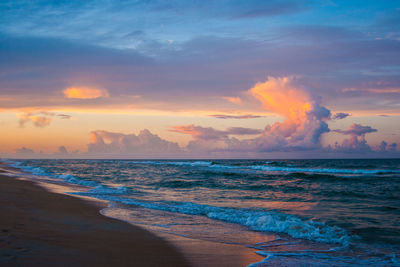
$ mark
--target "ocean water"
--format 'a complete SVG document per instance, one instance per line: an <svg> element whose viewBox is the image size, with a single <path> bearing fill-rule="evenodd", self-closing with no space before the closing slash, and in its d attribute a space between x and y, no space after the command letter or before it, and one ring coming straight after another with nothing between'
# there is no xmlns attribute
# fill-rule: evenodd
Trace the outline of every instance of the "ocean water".
<svg viewBox="0 0 400 267"><path fill-rule="evenodd" d="M289 266L400 266L400 159L340 159L334 160L14 160L11 164L37 177L44 177L69 183L88 186L75 194L84 195L110 201L110 207L102 211L105 215L122 219L160 232L216 242L241 245L252 248L266 259L252 266L274 265Z"/></svg>

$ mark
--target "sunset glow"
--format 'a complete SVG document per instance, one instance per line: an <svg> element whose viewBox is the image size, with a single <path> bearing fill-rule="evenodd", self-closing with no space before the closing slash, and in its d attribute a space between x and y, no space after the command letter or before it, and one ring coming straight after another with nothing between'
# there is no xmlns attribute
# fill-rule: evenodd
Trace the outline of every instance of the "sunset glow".
<svg viewBox="0 0 400 267"><path fill-rule="evenodd" d="M11 266L171 266L176 267L201 266L400 266L400 1L382 0L338 0L318 1L296 0L108 0L28 1L2 0L0 5L0 213L6 214L0 218L0 265Z"/></svg>
<svg viewBox="0 0 400 267"><path fill-rule="evenodd" d="M128 1L125 9L114 9L110 2L92 6L75 2L70 4L32 3L20 6L15 3L0 5L4 9L0 31L2 40L0 50L2 74L0 78L0 155L7 157L55 157L60 147L65 147L68 152L64 157L142 157L139 151L147 151L147 157L157 157L156 143L163 149L165 143L179 148L163 151L165 157L192 157L211 158L228 156L237 157L296 157L303 153L308 157L335 157L339 152L343 156L396 157L400 151L399 70L400 49L397 26L398 9L397 4L368 1L363 6L368 22L358 10L362 7L354 3L324 4L285 0L271 3L226 4L206 2L202 5L194 3L171 3L171 10L156 1L139 4ZM369 127L374 130L354 137L351 127ZM37 16L30 16L34 10L41 10ZM71 18L54 14L71 14ZM220 10L221 14L213 13L208 10Z"/></svg>

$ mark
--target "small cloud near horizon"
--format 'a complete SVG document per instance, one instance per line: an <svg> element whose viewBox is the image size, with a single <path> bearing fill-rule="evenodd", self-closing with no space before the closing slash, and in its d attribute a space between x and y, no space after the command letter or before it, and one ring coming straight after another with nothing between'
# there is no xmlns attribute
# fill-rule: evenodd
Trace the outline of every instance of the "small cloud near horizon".
<svg viewBox="0 0 400 267"><path fill-rule="evenodd" d="M41 111L37 112L28 112L16 114L19 120L19 125L21 128L25 126L26 123L31 122L32 122L34 126L42 128L42 127L49 126L53 120L53 117L57 116L61 119L71 119L72 117L71 115L63 114L57 114L53 112L45 111Z"/></svg>

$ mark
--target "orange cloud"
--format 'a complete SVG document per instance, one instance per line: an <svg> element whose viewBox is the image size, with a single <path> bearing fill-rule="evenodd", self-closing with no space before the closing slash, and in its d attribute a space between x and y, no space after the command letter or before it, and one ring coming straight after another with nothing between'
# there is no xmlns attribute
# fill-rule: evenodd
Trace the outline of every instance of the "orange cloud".
<svg viewBox="0 0 400 267"><path fill-rule="evenodd" d="M329 132L329 128L325 121L330 118L330 111L324 107L320 106L306 91L301 88L296 87L292 82L293 79L289 77L268 77L267 81L258 83L248 91L261 102L265 109L276 113L286 118L283 122L276 122L272 126L267 125L263 135L258 141L257 146L267 149L274 147L311 147L320 145L320 136L325 132Z"/></svg>
<svg viewBox="0 0 400 267"><path fill-rule="evenodd" d="M69 87L63 91L65 97L75 99L94 99L102 97L108 97L109 95L107 90L105 89L94 88L86 87Z"/></svg>
<svg viewBox="0 0 400 267"><path fill-rule="evenodd" d="M310 95L304 91L298 88L295 88L291 83L293 78L287 77L268 77L267 82L257 83L249 92L260 101L266 109L277 113L296 123L302 123L306 120L307 114L312 108L312 103Z"/></svg>

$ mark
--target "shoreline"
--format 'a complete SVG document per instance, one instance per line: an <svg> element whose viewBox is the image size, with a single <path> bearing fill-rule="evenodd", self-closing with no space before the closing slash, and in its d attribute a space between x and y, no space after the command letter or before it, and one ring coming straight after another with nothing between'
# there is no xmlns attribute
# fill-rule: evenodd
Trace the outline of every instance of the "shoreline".
<svg viewBox="0 0 400 267"><path fill-rule="evenodd" d="M21 172L21 170L6 165L2 161L1 166L4 170L0 172L0 207L2 214L7 214L7 219L0 219L0 265L4 266L27 265L31 266L46 265L67 266L72 264L76 266L108 265L113 264L119 266L132 266L132 264L140 266L197 266L245 266L260 261L264 258L256 254L254 250L240 245L219 243L178 236L154 231L114 218L101 214L101 210L107 207L108 202L91 198L67 194L63 189L68 188L69 184L50 184L23 178L7 176L3 174L6 170ZM70 237L72 228L74 232Z"/></svg>
<svg viewBox="0 0 400 267"><path fill-rule="evenodd" d="M145 230L122 221L106 217L99 213L99 208L84 200L71 196L49 192L30 181L20 180L0 173L0 211L2 215L0 222L0 266L103 266L107 265L122 266L130 266L134 265L143 266L191 266L180 252L161 238Z"/></svg>

